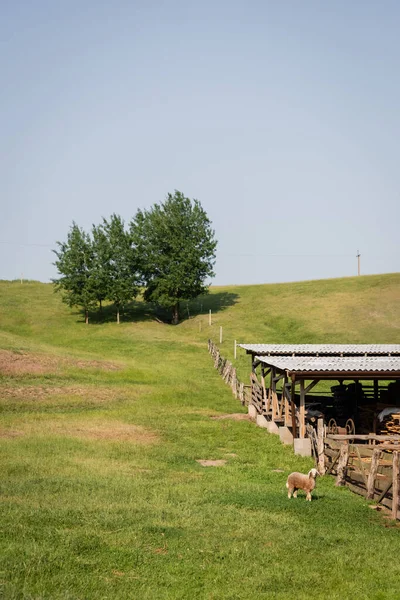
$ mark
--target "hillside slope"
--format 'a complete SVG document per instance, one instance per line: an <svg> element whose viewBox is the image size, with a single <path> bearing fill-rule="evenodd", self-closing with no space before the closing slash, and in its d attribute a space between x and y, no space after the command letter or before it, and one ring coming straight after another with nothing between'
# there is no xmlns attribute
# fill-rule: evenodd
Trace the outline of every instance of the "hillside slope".
<svg viewBox="0 0 400 600"><path fill-rule="evenodd" d="M396 561L387 570L387 555L400 553L399 528L369 508L367 501L346 489L334 487L331 477L320 478L313 502L288 501L284 481L291 470L308 471L312 459L297 457L277 439L247 420L243 409L214 370L205 345L209 336L218 341L220 326L224 328L223 354L233 356L233 340L253 342L284 341L398 342L400 275L394 275L270 286L212 288L210 295L182 307L191 317L174 327L155 321L153 309L139 302L128 309L121 325L115 324L112 308L105 308L103 323L93 314L87 327L79 313L64 306L49 284L0 282L0 597L5 598L98 599L182 600L188 598L209 600L309 598L311 585L314 599L397 598L400 566ZM249 369L248 358L241 353L237 362L245 377ZM212 308L213 325L208 326L208 310Z"/></svg>

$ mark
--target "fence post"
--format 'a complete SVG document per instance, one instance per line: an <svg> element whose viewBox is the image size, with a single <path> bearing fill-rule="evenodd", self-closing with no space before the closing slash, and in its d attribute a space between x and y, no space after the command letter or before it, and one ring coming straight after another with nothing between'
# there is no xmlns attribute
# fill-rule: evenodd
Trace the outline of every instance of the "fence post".
<svg viewBox="0 0 400 600"><path fill-rule="evenodd" d="M337 470L337 477L335 485L337 486L341 486L345 485L346 468L348 460L349 446L347 439L340 447L340 452Z"/></svg>
<svg viewBox="0 0 400 600"><path fill-rule="evenodd" d="M237 357L237 342L238 341L234 340L234 357L235 361Z"/></svg>
<svg viewBox="0 0 400 600"><path fill-rule="evenodd" d="M212 318L211 309L209 311L209 326L211 326L212 322Z"/></svg>
<svg viewBox="0 0 400 600"><path fill-rule="evenodd" d="M222 343L223 335L222 330L222 326L220 326L220 344Z"/></svg>
<svg viewBox="0 0 400 600"><path fill-rule="evenodd" d="M374 449L371 461L371 465L370 470L367 481L367 499L374 499L375 481L376 477L379 466L379 461L381 454L381 450L377 449Z"/></svg>
<svg viewBox="0 0 400 600"><path fill-rule="evenodd" d="M393 455L393 472L392 495L392 518L397 519L398 508L399 496L399 452L394 450Z"/></svg>

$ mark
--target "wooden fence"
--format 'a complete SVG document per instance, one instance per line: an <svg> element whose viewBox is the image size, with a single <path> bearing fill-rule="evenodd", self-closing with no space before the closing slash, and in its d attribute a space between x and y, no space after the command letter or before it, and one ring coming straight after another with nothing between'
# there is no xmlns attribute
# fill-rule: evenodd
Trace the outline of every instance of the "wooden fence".
<svg viewBox="0 0 400 600"><path fill-rule="evenodd" d="M324 449L326 473L336 475L336 485L347 485L351 490L391 509L393 519L400 518L399 493L399 465L400 445L398 440L394 440L393 444L374 445L379 437L372 434L368 436L358 436L363 438L367 437L367 443L356 443L357 436L351 439L339 439L351 436L328 435L324 441Z"/></svg>
<svg viewBox="0 0 400 600"><path fill-rule="evenodd" d="M213 359L214 366L218 371L226 384L230 385L232 392L237 399L239 399L242 405L246 406L250 403L251 390L251 386L239 381L236 373L236 369L231 362L226 359L221 355L218 347L210 339L208 342L208 349Z"/></svg>

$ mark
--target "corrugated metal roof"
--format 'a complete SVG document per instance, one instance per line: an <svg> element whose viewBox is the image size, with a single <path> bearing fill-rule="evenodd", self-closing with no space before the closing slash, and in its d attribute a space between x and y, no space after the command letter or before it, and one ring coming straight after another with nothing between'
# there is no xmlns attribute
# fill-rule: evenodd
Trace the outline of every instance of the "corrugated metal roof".
<svg viewBox="0 0 400 600"><path fill-rule="evenodd" d="M275 367L280 370L286 370L290 372L361 372L366 374L369 372L389 372L400 376L400 356L386 356L332 357L323 356L317 357L298 356L294 357L290 356L257 356L256 359L265 364Z"/></svg>
<svg viewBox="0 0 400 600"><path fill-rule="evenodd" d="M329 355L333 356L348 355L361 356L366 354L371 356L400 355L400 344L237 344L242 348L253 354L262 355L307 355L311 356L316 355Z"/></svg>

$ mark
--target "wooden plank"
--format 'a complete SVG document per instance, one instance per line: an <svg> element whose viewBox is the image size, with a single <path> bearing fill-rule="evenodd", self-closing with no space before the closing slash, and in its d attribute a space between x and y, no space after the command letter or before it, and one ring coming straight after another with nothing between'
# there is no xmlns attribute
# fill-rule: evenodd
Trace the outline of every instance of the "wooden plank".
<svg viewBox="0 0 400 600"><path fill-rule="evenodd" d="M400 435L379 435L371 433L369 434L357 434L353 435L345 434L328 434L326 437L332 440L342 441L349 440L363 440L361 441L373 440L383 442L385 441L390 442L397 442L400 444Z"/></svg>
<svg viewBox="0 0 400 600"><path fill-rule="evenodd" d="M335 466L340 455L340 451L337 451L335 456L334 459L326 472L326 474L330 474Z"/></svg>
<svg viewBox="0 0 400 600"><path fill-rule="evenodd" d="M374 495L374 491L375 481L379 465L379 460L381 455L381 451L377 448L375 448L372 456L371 463L370 471L368 476L367 485L367 498L373 499Z"/></svg>
<svg viewBox="0 0 400 600"><path fill-rule="evenodd" d="M340 450L340 454L338 462L337 472L337 476L335 485L340 486L345 485L345 480L347 464L348 460L349 446L348 442L344 442L341 446Z"/></svg>
<svg viewBox="0 0 400 600"><path fill-rule="evenodd" d="M325 474L325 467L324 444L324 423L323 418L318 418L317 423L317 458L318 470L321 476Z"/></svg>
<svg viewBox="0 0 400 600"><path fill-rule="evenodd" d="M356 449L356 450L358 461L361 471L364 482L366 487L367 487L367 477L365 473L364 466L362 462L360 452L357 446L358 445L351 446Z"/></svg>
<svg viewBox="0 0 400 600"><path fill-rule="evenodd" d="M393 481L389 481L387 485L381 493L377 500L377 503L381 503L384 498L392 487Z"/></svg>
<svg viewBox="0 0 400 600"><path fill-rule="evenodd" d="M392 491L392 518L397 519L398 512L399 492L399 452L394 450L393 455L393 468Z"/></svg>

